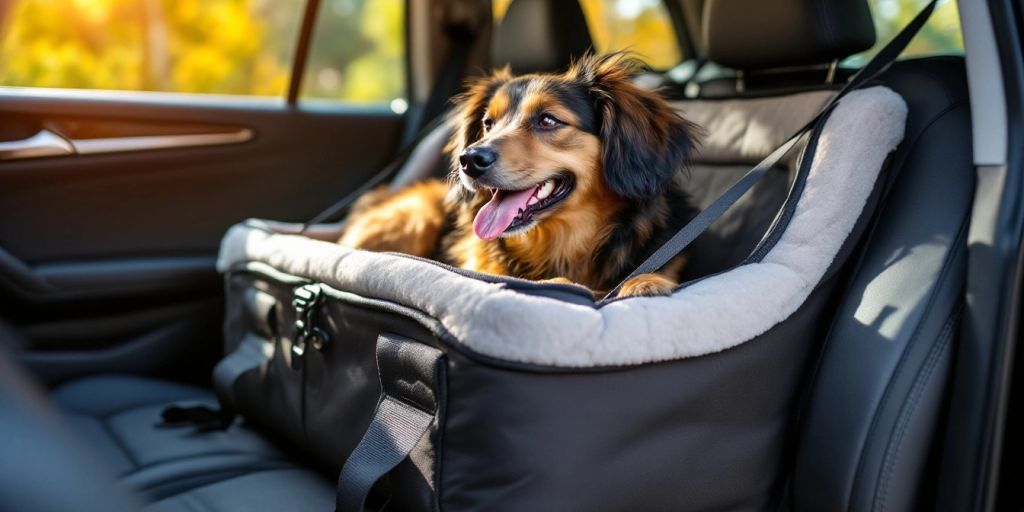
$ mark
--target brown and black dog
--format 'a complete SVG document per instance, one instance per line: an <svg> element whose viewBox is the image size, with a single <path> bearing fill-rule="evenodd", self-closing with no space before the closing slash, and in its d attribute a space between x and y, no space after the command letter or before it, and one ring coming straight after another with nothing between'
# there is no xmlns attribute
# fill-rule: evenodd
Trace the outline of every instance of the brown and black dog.
<svg viewBox="0 0 1024 512"><path fill-rule="evenodd" d="M638 87L631 82L638 63L623 54L583 57L562 74L535 74L513 77L507 68L471 83L467 91L457 98L453 136L447 148L453 158L450 183L432 179L395 192L380 188L362 197L353 207L340 244L375 251L393 251L428 257L470 270L529 279L579 283L603 296L697 213L677 180L695 144L696 127L678 115L658 94ZM638 276L623 285L620 296L669 295L677 284L686 258L680 255L657 273Z"/></svg>

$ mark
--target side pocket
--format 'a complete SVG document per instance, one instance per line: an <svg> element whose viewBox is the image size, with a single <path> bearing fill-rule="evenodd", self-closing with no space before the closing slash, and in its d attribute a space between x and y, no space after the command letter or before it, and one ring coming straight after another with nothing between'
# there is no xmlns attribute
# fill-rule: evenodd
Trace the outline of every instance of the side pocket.
<svg viewBox="0 0 1024 512"><path fill-rule="evenodd" d="M443 411L446 362L443 352L431 346L389 334L381 334L377 339L376 358L382 393L372 420L361 440L346 461L339 476L336 503L336 512L363 512L379 510L385 505L398 510L426 511L437 509L437 492L439 437Z"/></svg>

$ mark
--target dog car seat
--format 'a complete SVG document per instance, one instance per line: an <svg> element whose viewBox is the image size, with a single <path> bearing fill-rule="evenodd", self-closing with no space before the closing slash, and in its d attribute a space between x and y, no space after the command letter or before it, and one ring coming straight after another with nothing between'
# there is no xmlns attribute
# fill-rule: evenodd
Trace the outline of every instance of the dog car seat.
<svg viewBox="0 0 1024 512"><path fill-rule="evenodd" d="M762 508L775 492L787 429L805 364L825 324L824 309L834 289L834 276L858 239L879 170L902 136L905 105L892 91L877 87L849 94L831 114L816 139L817 151L798 160L808 163L803 189L787 222L776 224L767 237L777 240L762 258L685 285L670 297L621 299L597 306L588 293L571 286L555 286L470 273L413 257L358 251L282 231L279 225L251 222L231 228L224 240L218 265L228 278L227 367L256 365L260 371L241 373L222 394L244 416L294 441L329 465L341 465L377 426L374 414L383 389L386 404L412 402L429 414L431 433L391 475L391 488L406 490L409 509L419 510L438 499L443 509L554 510L622 510L639 503L658 510L684 502L698 509L744 504ZM684 107L693 115L704 106L695 102Z"/></svg>
<svg viewBox="0 0 1024 512"><path fill-rule="evenodd" d="M785 449L805 368L828 321L827 309L838 283L837 274L859 240L882 187L877 178L902 138L907 107L899 95L879 85L849 92L797 140L799 150L777 163L788 179L786 200L739 262L683 285L670 297L620 299L599 304L583 289L471 273L413 257L351 250L329 242L339 233L320 228L315 240L293 226L254 220L232 228L224 239L218 264L228 284L227 356L215 373L223 403L293 442L330 467L339 468L338 510L360 510L376 499L402 510L581 510L766 508L778 499L785 470ZM712 131L698 157L709 162L757 163L830 102L837 92L827 89L773 96L679 102L677 108ZM711 184L705 202L723 187ZM837 43L836 57L850 46Z"/></svg>

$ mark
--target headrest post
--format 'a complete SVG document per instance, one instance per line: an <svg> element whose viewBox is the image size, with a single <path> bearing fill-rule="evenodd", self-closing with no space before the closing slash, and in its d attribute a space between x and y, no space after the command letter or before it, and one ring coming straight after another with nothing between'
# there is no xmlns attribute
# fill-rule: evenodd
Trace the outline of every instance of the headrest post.
<svg viewBox="0 0 1024 512"><path fill-rule="evenodd" d="M745 90L745 78L743 70L737 70L735 78L735 88L737 93L743 93Z"/></svg>
<svg viewBox="0 0 1024 512"><path fill-rule="evenodd" d="M826 84L834 84L838 66L839 59L833 59L829 64L826 76Z"/></svg>

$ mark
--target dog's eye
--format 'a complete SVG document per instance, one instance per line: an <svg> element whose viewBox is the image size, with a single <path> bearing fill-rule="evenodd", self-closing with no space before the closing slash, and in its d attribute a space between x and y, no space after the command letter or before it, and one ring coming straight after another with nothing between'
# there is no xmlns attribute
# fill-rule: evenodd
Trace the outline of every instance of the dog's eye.
<svg viewBox="0 0 1024 512"><path fill-rule="evenodd" d="M537 124L539 128L546 129L553 129L558 127L563 124L560 120L549 114L542 114L537 120Z"/></svg>
<svg viewBox="0 0 1024 512"><path fill-rule="evenodd" d="M487 118L482 119L482 123L484 130L490 130L493 126L494 122L493 119Z"/></svg>

